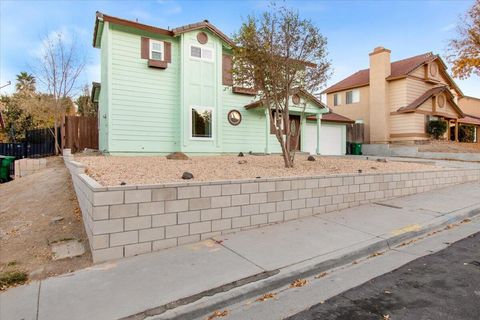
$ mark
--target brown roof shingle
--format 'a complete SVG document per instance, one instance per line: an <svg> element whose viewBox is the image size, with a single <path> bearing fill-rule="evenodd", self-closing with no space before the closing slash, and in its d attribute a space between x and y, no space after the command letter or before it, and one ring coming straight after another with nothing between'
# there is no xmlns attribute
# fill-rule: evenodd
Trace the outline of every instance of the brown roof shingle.
<svg viewBox="0 0 480 320"><path fill-rule="evenodd" d="M425 63L429 62L439 57L431 52L423 54L408 58L392 62L391 65L391 73L387 80L407 75L414 70ZM369 69L364 69L357 72L324 90L322 93L331 93L351 88L365 86L369 84Z"/></svg>
<svg viewBox="0 0 480 320"><path fill-rule="evenodd" d="M448 88L445 86L438 86L440 87L435 87L426 91L426 92L406 106L402 107L397 110L397 112L410 112L414 111L421 105L430 98L435 95L446 90L448 91Z"/></svg>
<svg viewBox="0 0 480 320"><path fill-rule="evenodd" d="M440 94L438 93L444 92L448 95L450 102L455 110L459 115L460 117L464 117L464 113L462 111L458 106L453 99L453 95L452 94L447 86L439 86L428 90L423 94L408 105L398 109L397 112L402 113L414 112L420 106L426 101L435 95Z"/></svg>
<svg viewBox="0 0 480 320"><path fill-rule="evenodd" d="M355 121L348 118L339 114L332 112L328 112L330 113L322 114L322 121L330 122L345 123L354 123ZM316 120L316 117L312 116L307 117L308 120Z"/></svg>
<svg viewBox="0 0 480 320"><path fill-rule="evenodd" d="M458 122L466 124L470 124L480 126L480 117L478 117L471 115L465 114L465 117L458 119Z"/></svg>

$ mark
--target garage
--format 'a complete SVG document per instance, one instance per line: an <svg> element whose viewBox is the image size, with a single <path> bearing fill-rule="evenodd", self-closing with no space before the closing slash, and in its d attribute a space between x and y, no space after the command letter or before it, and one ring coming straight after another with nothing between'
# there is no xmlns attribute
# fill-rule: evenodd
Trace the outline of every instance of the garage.
<svg viewBox="0 0 480 320"><path fill-rule="evenodd" d="M320 129L320 155L346 155L346 126L354 122L354 121L340 115L333 113L323 114ZM303 142L302 151L312 154L317 154L317 131L316 120L313 118L307 118L307 121L303 138L304 144Z"/></svg>

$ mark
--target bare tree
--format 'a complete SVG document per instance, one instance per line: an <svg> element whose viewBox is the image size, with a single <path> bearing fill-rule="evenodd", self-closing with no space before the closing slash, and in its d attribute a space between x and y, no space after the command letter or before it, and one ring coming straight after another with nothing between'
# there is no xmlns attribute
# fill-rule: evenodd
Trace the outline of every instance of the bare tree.
<svg viewBox="0 0 480 320"><path fill-rule="evenodd" d="M45 36L42 42L42 52L37 64L34 68L37 80L44 85L49 94L53 97L53 102L54 134L57 155L60 151L60 145L58 139L58 130L66 111L65 105L64 101L74 95L78 89L77 82L85 67L86 63L86 56L78 45L75 37L67 41L61 32L53 36Z"/></svg>
<svg viewBox="0 0 480 320"><path fill-rule="evenodd" d="M236 46L233 50L234 55L233 72L234 81L237 85L254 87L258 92L258 98L263 101L264 108L268 108L270 120L275 129L275 135L281 147L286 168L293 167L295 151L299 141L300 127L293 130L289 115L290 100L293 94L300 92L315 92L323 86L330 75L330 63L327 58L327 41L318 28L309 20L301 19L298 13L283 7L277 8L274 4L271 12L264 13L259 17L249 16L234 37ZM305 114L302 112L301 122Z"/></svg>

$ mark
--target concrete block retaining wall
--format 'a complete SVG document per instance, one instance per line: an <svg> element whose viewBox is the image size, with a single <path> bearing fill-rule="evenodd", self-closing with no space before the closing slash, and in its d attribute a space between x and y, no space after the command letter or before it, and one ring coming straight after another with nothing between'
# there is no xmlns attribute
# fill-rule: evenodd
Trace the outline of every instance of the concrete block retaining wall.
<svg viewBox="0 0 480 320"><path fill-rule="evenodd" d="M94 261L97 262L126 257L201 240L222 234L265 225L338 210L384 199L419 193L446 186L480 179L480 169L442 169L437 171L369 174L353 174L307 177L291 177L264 179L209 182L192 182L149 185L104 187L85 174L84 165L73 161L72 156L66 155L65 162L71 173L89 239Z"/></svg>
<svg viewBox="0 0 480 320"><path fill-rule="evenodd" d="M23 159L15 160L14 165L15 179L29 175L41 169L46 167L46 165L47 159L43 158L39 159L28 159L27 158Z"/></svg>

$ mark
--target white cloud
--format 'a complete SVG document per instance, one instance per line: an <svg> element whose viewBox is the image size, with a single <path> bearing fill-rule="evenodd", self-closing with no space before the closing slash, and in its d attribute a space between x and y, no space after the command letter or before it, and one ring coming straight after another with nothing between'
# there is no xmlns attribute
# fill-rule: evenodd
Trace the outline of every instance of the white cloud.
<svg viewBox="0 0 480 320"><path fill-rule="evenodd" d="M441 28L440 29L441 32L447 32L453 30L456 26L456 24L452 23L447 25L446 25Z"/></svg>

